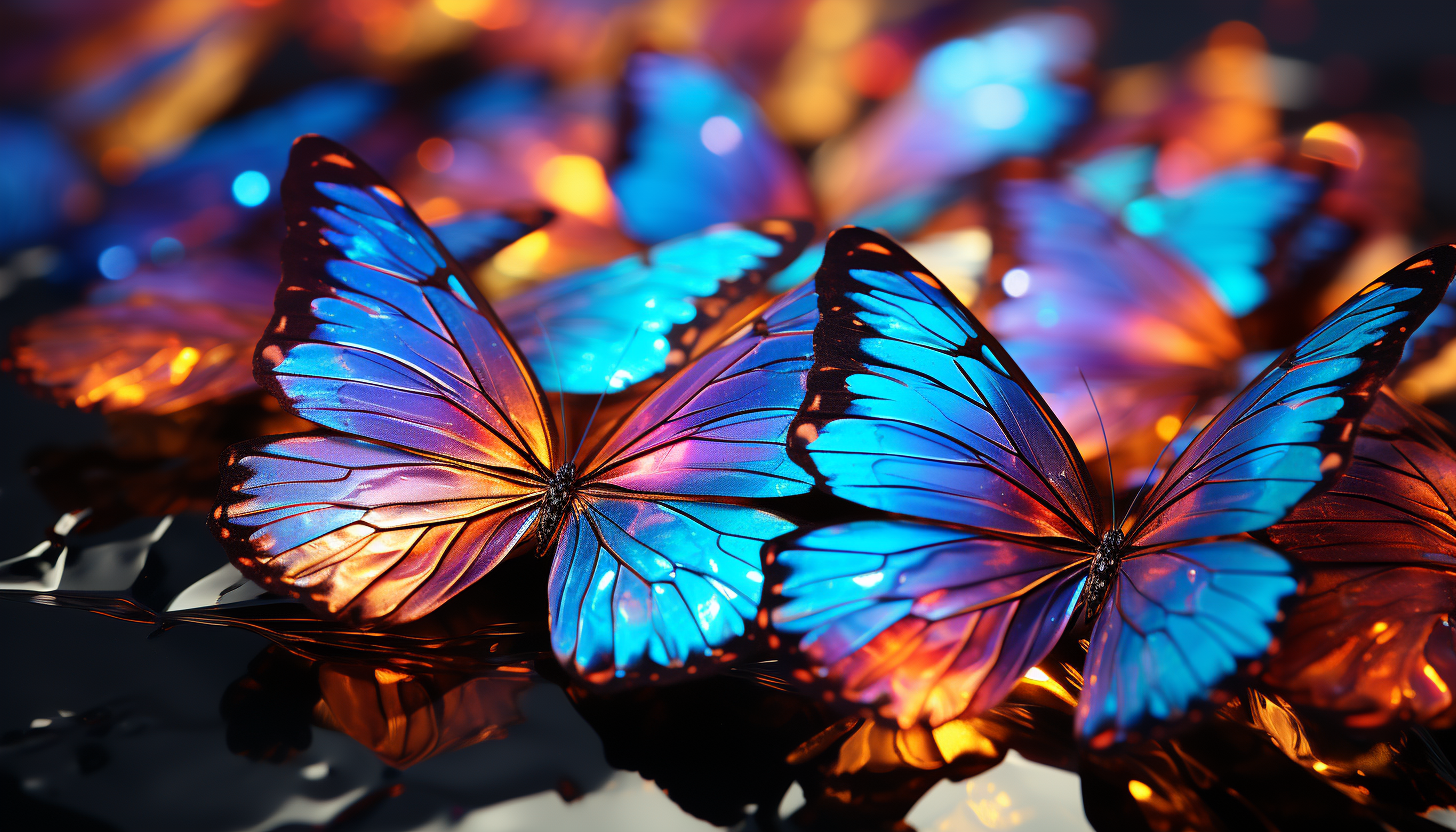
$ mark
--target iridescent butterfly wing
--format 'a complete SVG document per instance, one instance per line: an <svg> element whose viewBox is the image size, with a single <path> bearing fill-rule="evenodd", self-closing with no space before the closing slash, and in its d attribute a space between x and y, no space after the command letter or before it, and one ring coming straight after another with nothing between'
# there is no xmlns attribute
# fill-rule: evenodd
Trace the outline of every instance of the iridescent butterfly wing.
<svg viewBox="0 0 1456 832"><path fill-rule="evenodd" d="M48 391L60 402L110 413L127 411L163 414L257 389L251 374L252 351L271 314L271 300L278 280L269 271L241 261L217 258L199 258L176 266L147 270L118 281L105 281L89 293L84 304L37 319L17 329L11 337L15 370L29 383Z"/></svg>
<svg viewBox="0 0 1456 832"><path fill-rule="evenodd" d="M765 542L794 528L792 523L749 502L807 492L811 481L784 451L788 426L803 396L817 309L812 287L806 285L775 302L743 330L680 371L645 399L582 464L581 484L562 531L550 578L549 597L553 646L559 661L589 681L604 682L641 672L655 678L671 672L694 672L700 663L731 661L741 640L754 635L763 582L759 552Z"/></svg>
<svg viewBox="0 0 1456 832"><path fill-rule="evenodd" d="M809 392L791 435L791 449L824 488L862 504L919 519L884 521L878 541L865 521L845 531L813 530L775 543L774 621L780 630L801 635L800 645L842 694L866 704L884 699L901 722L948 720L955 708L991 705L1056 642L1078 602L1095 626L1077 723L1078 735L1098 747L1125 738L1151 721L1177 718L1242 661L1264 652L1280 599L1295 587L1280 555L1242 535L1279 520L1294 503L1337 478L1370 395L1393 366L1406 337L1441 296L1456 259L1434 251L1441 264L1408 262L1345 306L1261 376L1196 438L1123 533L1096 506L1082 461L1054 417L1001 347L909 257L880 236L850 228L836 233L818 282L822 300ZM1042 591L1057 599L1027 621L1014 616ZM932 621L966 621L967 630L935 630ZM998 628L977 633L982 618L1000 619Z"/></svg>
<svg viewBox="0 0 1456 832"><path fill-rule="evenodd" d="M628 115L623 139L625 159L610 177L625 230L639 241L656 244L721 222L757 220L766 217L815 217L815 211L802 168L791 152L772 134L756 104L719 70L698 59L654 53L638 53L631 58L626 73L624 94Z"/></svg>
<svg viewBox="0 0 1456 832"><path fill-rule="evenodd" d="M813 230L807 223L773 219L750 223L731 223L714 226L602 266L547 281L496 304L497 311L547 390L590 395L623 391L646 380L663 378L723 340L770 299L767 283L802 250Z"/></svg>
<svg viewBox="0 0 1456 832"><path fill-rule="evenodd" d="M507 245L519 239L525 234L546 224L554 217L550 212L531 208L522 208L506 211L470 211L430 225L431 230L442 245L467 272L472 272Z"/></svg>
<svg viewBox="0 0 1456 832"><path fill-rule="evenodd" d="M396 622L420 617L465 587L506 556L531 528L541 495L561 456L557 434L531 371L465 273L403 201L359 159L328 139L307 135L296 141L283 191L288 231L274 317L258 346L255 371L258 382L295 414L341 434L270 438L234 447L226 462L214 528L245 575L276 592L299 598L316 610L360 622Z"/></svg>
<svg viewBox="0 0 1456 832"><path fill-rule="evenodd" d="M1310 572L1307 585L1289 612L1278 653L1272 657L1264 678L1297 698L1342 713L1351 725L1369 727L1403 717L1444 727L1456 716L1450 685L1456 678L1456 639L1449 621L1456 608L1456 451L1449 424L1382 391L1356 440L1352 466L1329 492L1296 508L1284 521L1268 530L1268 537Z"/></svg>
<svg viewBox="0 0 1456 832"><path fill-rule="evenodd" d="M815 332L815 361L806 398L790 435L790 453L831 493L908 519L865 520L794 535L773 544L771 583L774 627L797 641L838 695L862 704L882 704L882 712L906 726L927 717L933 724L993 706L1050 650L1071 618L1097 532L1111 521L1088 487L1085 467L1065 431L999 343L922 267L883 236L848 227L832 234L818 275L821 321Z"/></svg>

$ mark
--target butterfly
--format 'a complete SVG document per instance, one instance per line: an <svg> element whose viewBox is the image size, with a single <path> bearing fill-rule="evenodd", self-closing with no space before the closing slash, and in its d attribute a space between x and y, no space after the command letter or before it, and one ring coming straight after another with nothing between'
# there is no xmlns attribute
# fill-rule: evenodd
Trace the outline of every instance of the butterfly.
<svg viewBox="0 0 1456 832"><path fill-rule="evenodd" d="M1294 227L1311 229L1299 240L1317 250L1302 252L1302 258L1317 257L1327 245L1319 245L1327 225L1305 223L1307 214L1325 190L1316 176L1265 162L1248 162L1213 172L1182 192L1168 195L1152 189L1154 150L1148 146L1115 147L1071 168L1068 184L1109 213L1120 218L1127 229L1187 261L1228 314L1238 317L1250 313L1271 296L1265 269L1272 266L1280 253L1275 238Z"/></svg>
<svg viewBox="0 0 1456 832"><path fill-rule="evenodd" d="M1456 433L1441 418L1382 391L1355 440L1353 462L1343 478L1325 494L1304 503L1267 531L1268 538L1308 571L1307 585L1290 609L1278 654L1270 658L1265 680L1316 706L1344 713L1347 724L1368 728L1400 717L1446 728L1456 717L1451 687L1456 680L1456 637L1448 620L1456 609Z"/></svg>
<svg viewBox="0 0 1456 832"><path fill-rule="evenodd" d="M269 320L278 280L276 272L246 258L221 251L206 251L163 266L146 267L122 279L104 281L93 287L83 304L29 322L12 333L13 367L25 383L51 394L58 402L109 413L126 412L166 414L258 390L251 373L254 349ZM459 260L476 263L549 220L548 214L530 209L505 212L469 212L432 228Z"/></svg>
<svg viewBox="0 0 1456 832"><path fill-rule="evenodd" d="M639 52L630 60L623 81L626 115L622 132L624 159L613 172L611 182L625 231L641 241L655 242L690 232L712 223L755 220L773 215L813 219L823 214L809 175L791 149L774 135L755 101L723 72L701 59ZM886 188L867 204L856 204L834 221L881 228L898 237L910 237L963 193L952 180L965 171L957 168L942 175L921 177L903 189ZM812 277L822 258L822 246L817 242L769 281L769 291L783 292ZM972 170L1001 157L993 153L971 166Z"/></svg>
<svg viewBox="0 0 1456 832"><path fill-rule="evenodd" d="M771 619L776 630L798 639L798 648L839 695L910 725L925 719L933 725L991 708L1052 649L1070 625L1092 625L1075 734L1096 749L1127 739L1153 723L1178 717L1239 665L1266 652L1281 599L1296 588L1287 560L1244 534L1276 523L1299 501L1329 487L1349 463L1354 432L1379 386L1398 360L1406 336L1438 302L1456 269L1456 250L1436 248L1398 267L1354 297L1255 378L1191 443L1121 521L1100 500L1070 436L1003 346L921 266L882 235L851 227L834 233L816 283L821 313L805 401L790 430L790 454L830 493L894 515L796 532L769 546Z"/></svg>
<svg viewBox="0 0 1456 832"><path fill-rule="evenodd" d="M257 351L256 378L290 411L334 432L269 438L235 446L227 458L212 526L243 574L322 613L366 625L385 626L421 617L484 575L519 546L554 556L547 590L552 646L561 664L590 682L661 673L732 657L732 643L751 634L762 586L760 546L793 527L786 518L749 503L808 491L809 479L785 454L784 436L803 392L817 304L809 285L769 305L754 321L656 388L595 447L570 452L529 363L473 284L401 198L359 159L328 139L306 135L295 142L283 195L289 230L274 317Z"/></svg>
<svg viewBox="0 0 1456 832"><path fill-rule="evenodd" d="M705 62L688 57L643 52L632 55L625 73L623 98L627 111L623 140L624 159L610 177L619 205L622 224L629 235L648 243L665 241L719 222L774 216L815 217L813 198L799 160L773 135L754 101L722 73Z"/></svg>

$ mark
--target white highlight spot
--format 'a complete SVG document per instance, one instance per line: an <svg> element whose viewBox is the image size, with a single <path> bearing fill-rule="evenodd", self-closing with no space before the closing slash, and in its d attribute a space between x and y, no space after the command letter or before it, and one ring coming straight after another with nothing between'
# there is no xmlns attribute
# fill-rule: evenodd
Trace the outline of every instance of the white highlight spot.
<svg viewBox="0 0 1456 832"><path fill-rule="evenodd" d="M1024 268L1013 268L1005 273L1002 279L1002 288L1009 297L1021 297L1025 295L1031 286L1031 275Z"/></svg>
<svg viewBox="0 0 1456 832"><path fill-rule="evenodd" d="M309 765L301 769L300 773L303 778L312 781L317 781L326 778L330 772L330 767L328 763L324 761L320 761Z"/></svg>
<svg viewBox="0 0 1456 832"><path fill-rule="evenodd" d="M733 120L723 115L715 115L706 120L700 129L700 140L707 149L716 155L723 156L732 152L741 144L743 137L742 130Z"/></svg>
<svg viewBox="0 0 1456 832"><path fill-rule="evenodd" d="M884 578L883 572L878 571L876 572L855 576L851 581L862 588L871 588L882 582Z"/></svg>

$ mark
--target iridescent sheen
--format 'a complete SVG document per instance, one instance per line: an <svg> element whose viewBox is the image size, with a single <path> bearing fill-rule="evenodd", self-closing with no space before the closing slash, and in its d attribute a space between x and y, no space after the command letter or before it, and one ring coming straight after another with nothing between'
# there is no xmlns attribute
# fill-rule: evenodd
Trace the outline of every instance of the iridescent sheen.
<svg viewBox="0 0 1456 832"><path fill-rule="evenodd" d="M747 224L728 223L703 230L604 265L541 283L496 304L496 310L547 390L592 395L622 391L643 381L666 376L714 345L771 298L767 282L793 260L809 240L813 228L808 223L773 219Z"/></svg>
<svg viewBox="0 0 1456 832"><path fill-rule="evenodd" d="M1326 494L1302 504L1267 532L1270 539L1309 571L1308 584L1290 610L1281 640L1281 650L1271 658L1265 678L1293 696L1344 714L1350 725L1366 727L1406 718L1446 728L1456 719L1451 686L1456 679L1456 637L1448 620L1456 609L1456 458L1451 427L1433 415L1383 392L1363 425L1354 447L1354 461L1344 477Z"/></svg>
<svg viewBox="0 0 1456 832"><path fill-rule="evenodd" d="M363 625L387 625L418 618L448 600L528 541L555 556L549 590L553 643L564 666L593 683L641 673L653 678L730 657L735 641L753 634L762 581L758 554L763 542L793 528L784 518L745 504L747 500L804 493L810 480L785 454L785 432L803 395L817 306L808 286L772 304L659 386L594 447L568 451L529 363L455 259L394 192L357 157L324 138L299 139L283 189L289 232L275 314L257 354L257 379L291 411L335 431L264 439L235 447L228 458L213 527L245 575L327 614Z"/></svg>
<svg viewBox="0 0 1456 832"><path fill-rule="evenodd" d="M925 719L934 724L995 705L1020 676L1046 656L1070 622L1092 624L1085 687L1076 712L1076 734L1097 749L1130 738L1152 723L1181 717L1241 663L1265 653L1280 601L1296 587L1282 556L1243 534L1277 522L1301 499L1330 487L1349 464L1354 434L1380 384L1398 362L1407 335L1438 303L1456 269L1456 251L1447 246L1421 254L1374 282L1268 367L1192 441L1160 482L1120 522L1109 516L1068 433L999 343L921 266L881 234L851 227L834 233L816 281L821 314L806 398L790 431L790 452L830 493L907 517L796 533L772 544L769 576L773 624L798 640L833 692L910 725ZM1090 598L1079 587L1095 562L1118 565L1106 596Z"/></svg>
<svg viewBox="0 0 1456 832"><path fill-rule="evenodd" d="M771 216L814 218L815 209L802 168L791 152L772 134L756 104L717 69L695 58L655 53L638 53L631 58L626 72L623 92L628 111L628 127L624 139L626 159L611 177L624 228L637 239L653 244L684 235L718 222L755 220Z"/></svg>

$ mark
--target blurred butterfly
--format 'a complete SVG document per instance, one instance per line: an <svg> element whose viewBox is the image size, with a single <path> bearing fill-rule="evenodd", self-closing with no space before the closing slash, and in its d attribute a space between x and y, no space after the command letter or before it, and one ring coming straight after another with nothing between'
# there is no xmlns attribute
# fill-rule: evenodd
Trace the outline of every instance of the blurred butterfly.
<svg viewBox="0 0 1456 832"><path fill-rule="evenodd" d="M879 234L851 228L835 232L816 282L821 314L806 399L790 430L790 453L832 494L903 517L859 521L792 534L770 546L772 622L779 631L799 637L799 648L838 694L909 724L977 714L997 704L1077 620L1093 627L1074 730L1095 749L1126 739L1151 723L1178 718L1244 661L1265 653L1281 599L1296 588L1285 558L1245 535L1279 521L1298 501L1330 487L1349 463L1354 432L1382 381L1399 359L1405 337L1439 301L1456 268L1456 250L1435 248L1375 281L1256 377L1189 445L1158 483L1120 521L1101 503L1068 433L1001 345L921 266Z"/></svg>
<svg viewBox="0 0 1456 832"><path fill-rule="evenodd" d="M815 217L814 201L799 160L772 134L755 102L714 66L693 58L655 53L634 53L624 76L625 119L623 161L610 177L626 232L648 243L670 239L716 223L773 216Z"/></svg>
<svg viewBox="0 0 1456 832"><path fill-rule="evenodd" d="M1144 472L1166 442L1174 437L1195 405L1222 400L1266 364L1271 356L1250 356L1237 322L1221 307L1198 274L1183 261L1130 232L1108 214L1074 195L1066 184L1049 180L1007 179L997 189L1000 213L998 233L1008 238L1017 264L1001 277L1007 297L988 312L987 323L1062 420L1085 459L1097 459L1109 444L1119 480L1130 480L1132 472ZM1096 409L1087 395L1087 385L1099 394Z"/></svg>
<svg viewBox="0 0 1456 832"><path fill-rule="evenodd" d="M1448 728L1456 718L1451 686L1456 680L1456 638L1449 620L1456 609L1456 433L1441 418L1383 392L1362 425L1348 472L1328 493L1298 506L1286 519L1268 530L1269 539L1307 569L1310 577L1297 602L1292 605L1281 639L1281 650L1271 658L1265 679L1304 701L1343 713L1348 724L1366 728L1399 718Z"/></svg>
<svg viewBox="0 0 1456 832"><path fill-rule="evenodd" d="M372 81L345 79L314 85L269 106L214 125L203 131L178 156L141 172L136 180L109 193L106 210L96 222L78 230L65 247L70 269L60 274L93 278L98 270L109 279L124 278L149 259L160 266L185 251L200 251L236 239L278 202L277 189L286 161L282 149L296 136L310 131L350 137L372 124L389 102L389 91Z"/></svg>
<svg viewBox="0 0 1456 832"><path fill-rule="evenodd" d="M611 176L623 228L639 241L656 242L691 232L713 223L785 216L812 219L822 216L805 171L795 154L772 133L756 103L719 69L695 58L640 52L630 60L623 84L627 115L623 132L624 159ZM910 236L940 210L961 195L946 176L915 183L914 187L887 192L872 203L858 206L846 222L881 228L897 236ZM822 247L816 244L770 282L771 291L784 291L811 277L822 258Z"/></svg>
<svg viewBox="0 0 1456 832"><path fill-rule="evenodd" d="M462 270L397 194L354 155L327 139L308 135L296 142L283 192L289 230L276 312L257 353L257 378L289 411L339 433L276 437L235 446L226 462L214 528L245 576L327 614L360 623L386 625L418 618L468 586L533 536L538 554L555 554L547 591L553 648L562 664L593 683L636 672L649 676L709 659L727 660L733 641L750 634L762 587L760 544L793 528L783 517L748 505L752 500L804 493L809 481L784 453L784 434L802 395L816 306L808 286L770 305L751 324L673 376L627 415L599 445L570 452L530 364Z"/></svg>
<svg viewBox="0 0 1456 832"><path fill-rule="evenodd" d="M826 217L851 217L886 199L918 192L983 169L1012 155L1042 155L1085 116L1090 106L1086 92L1066 80L1085 68L1095 44L1095 34L1086 20L1075 13L1033 12L1013 17L978 34L944 42L922 57L909 88L886 102L846 136L827 142L814 158L813 179Z"/></svg>
<svg viewBox="0 0 1456 832"><path fill-rule="evenodd" d="M1152 188L1155 153L1151 145L1113 147L1070 169L1068 183L1085 198L1121 220L1128 230L1187 260L1227 312L1237 318L1254 310L1271 295L1264 269L1272 266L1279 252L1274 239L1306 217L1325 189L1315 176L1264 162L1249 162L1214 172L1177 194L1166 194ZM1323 223L1306 224L1299 258L1315 259L1338 241L1320 235L1338 233Z"/></svg>
<svg viewBox="0 0 1456 832"><path fill-rule="evenodd" d="M276 272L241 257L202 253L166 266L146 268L120 280L101 282L88 293L84 304L39 318L12 333L13 366L24 381L53 395L58 402L109 413L127 411L166 414L258 389L252 375L253 351L270 318L278 280ZM478 262L545 222L550 217L538 211L471 212L435 229L463 262Z"/></svg>

